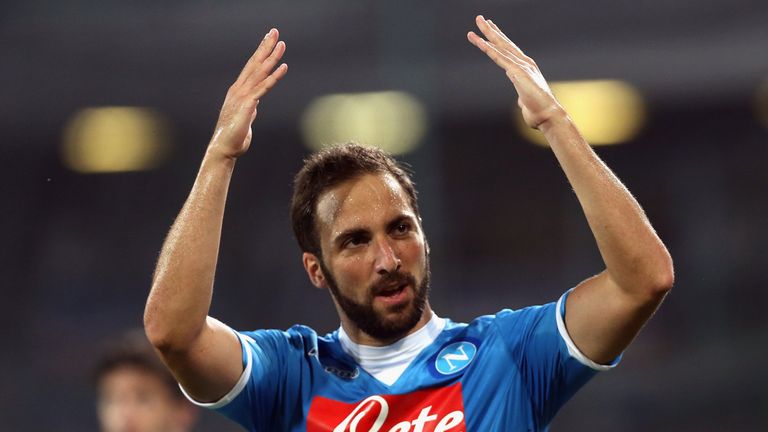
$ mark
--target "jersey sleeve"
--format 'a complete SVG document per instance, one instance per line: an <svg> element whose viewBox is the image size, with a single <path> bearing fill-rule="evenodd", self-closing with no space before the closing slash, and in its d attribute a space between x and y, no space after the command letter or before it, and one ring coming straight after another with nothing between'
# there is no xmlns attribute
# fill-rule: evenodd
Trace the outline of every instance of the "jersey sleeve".
<svg viewBox="0 0 768 432"><path fill-rule="evenodd" d="M569 290L555 303L525 308L517 311L505 310L498 313L495 321L519 369L528 390L537 419L540 425L548 424L562 405L570 399L576 391L589 381L597 372L610 369L616 366L620 360L621 356L608 365L597 364L580 352L568 334L564 321L565 313L565 301Z"/></svg>
<svg viewBox="0 0 768 432"><path fill-rule="evenodd" d="M261 330L254 332L235 332L241 344L244 369L239 379L232 389L219 400L211 403L202 403L194 400L182 390L189 400L196 405L219 412L250 431L273 431L280 418L287 417L281 410L290 409L281 401L293 399L298 391L298 384L287 374L288 365L298 355L302 354L301 343L296 341L298 335L276 330Z"/></svg>

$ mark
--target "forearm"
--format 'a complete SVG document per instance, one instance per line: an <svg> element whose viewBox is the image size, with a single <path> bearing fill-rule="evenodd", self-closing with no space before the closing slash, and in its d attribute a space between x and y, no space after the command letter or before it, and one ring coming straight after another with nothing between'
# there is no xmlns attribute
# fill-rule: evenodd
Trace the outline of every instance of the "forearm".
<svg viewBox="0 0 768 432"><path fill-rule="evenodd" d="M620 181L599 158L580 134L565 112L561 111L540 127L574 190L581 205L594 236L609 275L618 286L629 294L643 297L661 294L671 287L673 278L672 262L669 254L649 222L640 206Z"/></svg>
<svg viewBox="0 0 768 432"><path fill-rule="evenodd" d="M221 234L222 223L229 184L236 159L223 156L209 149L204 158L190 194L164 242L154 275L152 287L146 306L144 319L147 335L156 347L163 349L182 349L190 344L203 330L210 305Z"/></svg>
<svg viewBox="0 0 768 432"><path fill-rule="evenodd" d="M267 93L287 71L287 65L276 66L285 51L285 43L279 40L279 32L271 28L227 92L212 138L189 196L164 242L154 276L144 315L145 330L150 341L159 352L162 359L190 396L197 400L207 402L218 400L238 382L243 370L241 345L237 337L228 326L208 316L211 300L227 194L236 159L246 153L250 146L252 137L251 125L256 118L259 99Z"/></svg>

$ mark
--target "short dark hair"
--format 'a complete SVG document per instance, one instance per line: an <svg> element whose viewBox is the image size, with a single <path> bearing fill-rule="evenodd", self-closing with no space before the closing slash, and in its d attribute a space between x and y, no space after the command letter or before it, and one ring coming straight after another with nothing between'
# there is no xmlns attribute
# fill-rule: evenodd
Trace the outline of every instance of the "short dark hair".
<svg viewBox="0 0 768 432"><path fill-rule="evenodd" d="M397 161L389 154L378 148L364 146L354 143L348 143L328 147L306 158L302 168L295 177L291 209L292 225L295 236L302 251L312 253L320 257L322 253L316 221L316 208L319 197L327 190L349 180L368 174L390 174L397 180L408 196L410 204L417 217L419 216L417 192L410 176L409 167Z"/></svg>
<svg viewBox="0 0 768 432"><path fill-rule="evenodd" d="M101 355L96 364L93 374L94 385L98 388L102 379L115 370L126 367L139 369L152 374L162 381L170 391L172 395L179 398L183 397L175 379L158 357L143 331L139 329L135 329L126 332L106 344Z"/></svg>

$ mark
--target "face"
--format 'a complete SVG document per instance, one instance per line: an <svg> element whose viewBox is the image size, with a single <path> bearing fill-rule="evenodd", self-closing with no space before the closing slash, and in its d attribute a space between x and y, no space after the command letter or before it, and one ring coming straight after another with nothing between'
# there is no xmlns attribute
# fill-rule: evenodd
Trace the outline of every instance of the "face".
<svg viewBox="0 0 768 432"><path fill-rule="evenodd" d="M193 418L192 408L173 394L161 378L148 371L136 367L124 366L109 372L100 379L98 393L98 415L102 432L179 432L188 430Z"/></svg>
<svg viewBox="0 0 768 432"><path fill-rule="evenodd" d="M369 174L346 182L325 192L319 199L317 209L317 221L323 255L313 267L311 259L309 266L305 255L305 265L315 285L330 289L346 330L360 330L371 339L364 342L380 344L392 342L404 336L429 317L427 299L429 280L428 259L424 237L417 217L410 205L407 194L393 176L386 174Z"/></svg>

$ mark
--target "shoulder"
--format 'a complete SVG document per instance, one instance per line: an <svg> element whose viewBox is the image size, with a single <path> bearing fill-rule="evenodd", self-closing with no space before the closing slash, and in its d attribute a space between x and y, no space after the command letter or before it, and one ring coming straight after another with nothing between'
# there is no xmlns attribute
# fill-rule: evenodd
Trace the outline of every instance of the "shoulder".
<svg viewBox="0 0 768 432"><path fill-rule="evenodd" d="M530 306L515 310L511 309L503 309L492 316L494 321L502 325L521 327L538 324L542 321L547 321L556 322L557 313L556 313L558 303L552 302L546 304Z"/></svg>
<svg viewBox="0 0 768 432"><path fill-rule="evenodd" d="M537 324L543 321L550 321L555 325L557 316L556 311L558 302L552 302L547 304L530 306L519 309L514 309L504 308L493 314L483 315L474 319L467 324L463 323L458 323L447 320L446 330L451 331L461 331L465 329L472 332L479 331L487 331L493 329L497 329L500 325L502 330L522 329L522 328Z"/></svg>
<svg viewBox="0 0 768 432"><path fill-rule="evenodd" d="M542 305L537 305L516 309L503 309L493 314L483 315L475 318L468 323L458 323L448 320L444 332L444 337L439 345L443 348L459 341L467 341L479 346L484 344L486 348L494 346L504 346L510 353L517 355L533 343L538 344L554 344L553 348L562 342L558 328L557 303L553 302Z"/></svg>
<svg viewBox="0 0 768 432"><path fill-rule="evenodd" d="M265 350L288 351L302 352L308 355L312 355L317 352L319 344L328 343L332 341L333 334L329 334L323 337L319 337L315 330L305 325L295 325L286 330L270 329L266 329L251 331L243 331L237 332L243 345L250 345L254 348L259 348Z"/></svg>
<svg viewBox="0 0 768 432"><path fill-rule="evenodd" d="M531 306L520 309L503 309L493 314L489 314L476 317L467 323L453 321L450 319L445 319L446 324L442 333L453 336L460 335L475 335L500 331L504 332L515 331L519 331L526 327L529 327L543 321L551 321L554 325L556 322L556 302L546 304Z"/></svg>

